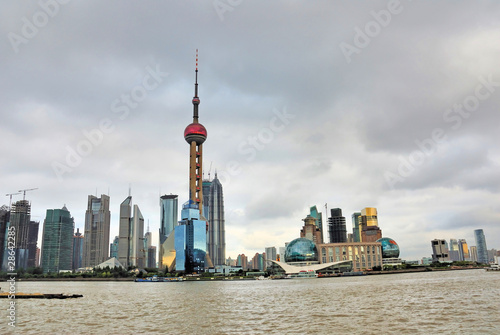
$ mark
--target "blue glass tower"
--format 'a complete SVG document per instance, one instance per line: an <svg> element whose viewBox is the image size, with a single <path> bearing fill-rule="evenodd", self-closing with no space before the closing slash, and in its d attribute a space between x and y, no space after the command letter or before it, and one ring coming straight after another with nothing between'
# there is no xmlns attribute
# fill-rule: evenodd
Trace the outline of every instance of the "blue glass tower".
<svg viewBox="0 0 500 335"><path fill-rule="evenodd" d="M477 259L479 263L483 263L487 264L488 262L488 254L485 237L483 230L484 229L478 229L474 231L475 238L477 250Z"/></svg>
<svg viewBox="0 0 500 335"><path fill-rule="evenodd" d="M201 273L205 271L205 261L207 249L207 237L206 232L207 222L200 218L200 211L196 202L190 200L183 205L181 213L181 220L175 230L176 269L177 272L194 273Z"/></svg>

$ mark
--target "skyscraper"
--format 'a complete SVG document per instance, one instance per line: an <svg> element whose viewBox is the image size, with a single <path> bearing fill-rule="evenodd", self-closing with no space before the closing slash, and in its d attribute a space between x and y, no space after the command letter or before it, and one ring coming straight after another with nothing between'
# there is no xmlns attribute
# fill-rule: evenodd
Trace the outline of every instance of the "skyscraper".
<svg viewBox="0 0 500 335"><path fill-rule="evenodd" d="M331 209L331 216L328 220L328 225L329 239L330 243L347 243L347 237L346 222L345 217L342 216L342 210L339 208Z"/></svg>
<svg viewBox="0 0 500 335"><path fill-rule="evenodd" d="M208 242L207 249L214 265L225 265L225 229L224 208L223 189L221 183L217 177L217 173L215 173L215 177L211 182L209 191L208 222L209 224L207 242Z"/></svg>
<svg viewBox="0 0 500 335"><path fill-rule="evenodd" d="M478 229L474 231L475 238L477 250L477 260L479 263L483 263L487 264L488 262L488 255L486 242L485 237L483 230L484 229Z"/></svg>
<svg viewBox="0 0 500 335"><path fill-rule="evenodd" d="M316 221L315 222L318 229L320 230L321 234L321 242L319 243L323 243L324 239L323 230L322 213L320 212L318 212L318 210L316 206L311 206L310 209L310 213L309 215L315 218Z"/></svg>
<svg viewBox="0 0 500 335"><path fill-rule="evenodd" d="M113 241L110 245L110 253L109 257L118 259L118 254L119 240L119 236L115 236L114 240Z"/></svg>
<svg viewBox="0 0 500 335"><path fill-rule="evenodd" d="M58 272L61 270L72 270L74 221L65 205L62 209L48 209L46 213L46 217L44 221L42 243L41 253L42 257L41 263L44 273L53 272Z"/></svg>
<svg viewBox="0 0 500 335"><path fill-rule="evenodd" d="M8 227L9 227L10 215L10 211L8 207L4 205L0 207L0 267L3 263L5 247L6 247L5 243L6 241L5 239Z"/></svg>
<svg viewBox="0 0 500 335"><path fill-rule="evenodd" d="M73 253L72 270L76 270L82 267L83 244L83 242L84 236L79 232L79 228L77 228L77 230L73 237Z"/></svg>
<svg viewBox="0 0 500 335"><path fill-rule="evenodd" d="M308 216L302 221L304 221L304 225L301 230L300 233L300 237L308 239L312 241L316 244L321 243L321 233L319 229L316 225L316 221L315 218L310 215L306 215Z"/></svg>
<svg viewBox="0 0 500 335"><path fill-rule="evenodd" d="M353 235L354 242L360 242L361 240L361 234L360 227L362 226L360 220L361 222L361 212L356 212L352 214L351 219L352 219Z"/></svg>
<svg viewBox="0 0 500 335"><path fill-rule="evenodd" d="M90 194L88 197L88 205L85 217L85 227L83 253L82 262L84 267L93 267L107 260L109 253L110 231L110 215L109 204L110 200L109 196L102 194L100 199Z"/></svg>
<svg viewBox="0 0 500 335"><path fill-rule="evenodd" d="M455 239L450 239L449 250L449 256L451 261L459 261L460 259L459 252L458 241Z"/></svg>
<svg viewBox="0 0 500 335"><path fill-rule="evenodd" d="M133 215L131 218L132 204L132 197L128 196L120 205L120 221L119 232L118 255L118 261L125 267L134 266L132 267L144 268L146 264L145 261L145 255L146 251L144 245L144 219L138 205L133 205Z"/></svg>
<svg viewBox="0 0 500 335"><path fill-rule="evenodd" d="M378 225L378 219L377 212L376 208L372 208L366 207L361 212L361 228L360 237L362 242L375 242L382 237L382 233Z"/></svg>
<svg viewBox="0 0 500 335"><path fill-rule="evenodd" d="M277 260L277 251L275 247L274 246L272 247L266 247L265 250L266 260ZM267 265L269 264L271 263L267 263Z"/></svg>
<svg viewBox="0 0 500 335"><path fill-rule="evenodd" d="M30 218L31 204L26 200L20 200L13 204L10 213L10 227L14 227L16 234L15 247L16 267L17 269L22 268L24 269L35 266L36 254L38 235L39 222L31 221ZM6 265L4 261L4 269Z"/></svg>
<svg viewBox="0 0 500 335"><path fill-rule="evenodd" d="M161 210L160 214L161 218L161 223L159 233L159 254L158 265L159 269L164 270L172 271L175 263L175 258L176 256L174 239L176 235L173 233L178 221L178 195L164 195L160 197L160 204Z"/></svg>
<svg viewBox="0 0 500 335"><path fill-rule="evenodd" d="M190 273L201 273L205 271L206 248L207 246L206 221L200 218L200 212L197 204L190 200L183 205L181 213L181 220L175 230L175 263L176 271Z"/></svg>
<svg viewBox="0 0 500 335"><path fill-rule="evenodd" d="M459 256L459 261L470 261L470 256L469 249L467 243L465 239L460 239L458 240Z"/></svg>

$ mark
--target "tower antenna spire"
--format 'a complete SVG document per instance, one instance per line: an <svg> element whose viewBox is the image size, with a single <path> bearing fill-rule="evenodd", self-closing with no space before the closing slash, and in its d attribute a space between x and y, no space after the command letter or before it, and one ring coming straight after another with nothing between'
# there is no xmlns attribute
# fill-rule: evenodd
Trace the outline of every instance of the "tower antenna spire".
<svg viewBox="0 0 500 335"><path fill-rule="evenodd" d="M198 96L198 85L197 81L198 67L198 49L196 49L196 58L195 77L195 93L192 101L193 105L193 123L198 123L198 106L200 102L200 100Z"/></svg>

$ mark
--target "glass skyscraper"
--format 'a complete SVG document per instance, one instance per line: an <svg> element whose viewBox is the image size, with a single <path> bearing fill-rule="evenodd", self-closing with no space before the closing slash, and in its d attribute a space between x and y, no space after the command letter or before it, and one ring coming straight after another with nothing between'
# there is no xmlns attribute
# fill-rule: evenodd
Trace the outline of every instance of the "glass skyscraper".
<svg viewBox="0 0 500 335"><path fill-rule="evenodd" d="M486 242L485 237L483 230L484 229L478 229L474 231L475 238L477 250L477 260L479 263L483 263L487 264L488 262L488 255Z"/></svg>
<svg viewBox="0 0 500 335"><path fill-rule="evenodd" d="M361 235L360 230L361 222L360 224L361 218L360 220L361 214L361 212L356 212L351 215L353 231L354 242L360 242L361 240Z"/></svg>
<svg viewBox="0 0 500 335"><path fill-rule="evenodd" d="M342 210L339 208L331 209L331 216L328 220L328 225L329 239L330 243L347 243L347 237L346 222L345 217L342 216Z"/></svg>
<svg viewBox="0 0 500 335"><path fill-rule="evenodd" d="M85 217L85 225L83 255L82 261L83 263L83 267L93 267L107 260L109 255L110 229L110 212L109 207L110 197L103 194L100 199L90 194L88 198L88 205Z"/></svg>
<svg viewBox="0 0 500 335"><path fill-rule="evenodd" d="M170 194L171 195L164 195L160 197L160 220L161 220L159 232L159 252L158 265L159 269L171 271L175 263L176 255L175 249L176 250L174 241L175 237L174 229L177 227L178 215L178 196Z"/></svg>
<svg viewBox="0 0 500 335"><path fill-rule="evenodd" d="M223 189L216 172L214 179L210 183L208 202L209 202L208 211L208 223L207 250L214 265L225 265L225 229L224 208ZM203 205L205 208L205 201Z"/></svg>
<svg viewBox="0 0 500 335"><path fill-rule="evenodd" d="M47 210L43 228L43 235L41 252L42 256L41 265L43 269L44 273L53 272L58 272L61 270L72 270L74 220L65 206L61 209L49 209Z"/></svg>
<svg viewBox="0 0 500 335"><path fill-rule="evenodd" d="M321 242L319 243L323 243L324 239L322 223L322 213L320 212L318 212L318 210L316 206L312 206L311 208L310 206L310 213L309 215L314 218L315 218L316 222L315 220L316 227L320 230L321 236Z"/></svg>
<svg viewBox="0 0 500 335"><path fill-rule="evenodd" d="M190 200L183 205L181 213L181 220L175 230L175 234L176 272L201 273L205 271L205 261L207 249L207 238L206 229L207 221L200 219L200 212L198 208L198 204Z"/></svg>

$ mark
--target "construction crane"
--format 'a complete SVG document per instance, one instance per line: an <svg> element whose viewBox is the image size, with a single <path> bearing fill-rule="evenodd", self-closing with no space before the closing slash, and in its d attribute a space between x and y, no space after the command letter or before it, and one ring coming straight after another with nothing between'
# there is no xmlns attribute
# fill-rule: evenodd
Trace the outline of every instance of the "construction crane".
<svg viewBox="0 0 500 335"><path fill-rule="evenodd" d="M23 192L23 200L25 200L25 196L27 191L37 190L39 188L33 188L31 189L26 189L17 191L19 192Z"/></svg>
<svg viewBox="0 0 500 335"><path fill-rule="evenodd" d="M10 211L12 200L12 196L14 195L18 195L22 193L19 192L17 193L6 194L6 196L10 196L9 207L9 211Z"/></svg>

